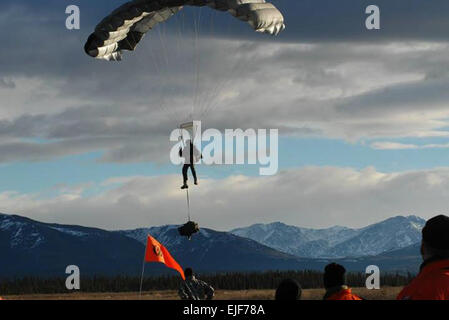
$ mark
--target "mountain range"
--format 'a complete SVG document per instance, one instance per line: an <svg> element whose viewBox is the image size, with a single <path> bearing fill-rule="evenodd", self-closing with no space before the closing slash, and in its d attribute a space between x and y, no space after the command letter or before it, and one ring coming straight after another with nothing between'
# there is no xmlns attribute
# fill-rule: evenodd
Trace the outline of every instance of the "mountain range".
<svg viewBox="0 0 449 320"><path fill-rule="evenodd" d="M322 230L304 229L276 223L268 225L258 225L229 232L222 232L204 228L189 241L178 235L177 226L165 226L131 230L110 231L87 227L46 223L15 215L0 214L0 277L45 276L65 276L65 268L69 265L77 265L83 275L140 275L147 234L150 234L162 243L182 266L190 266L201 272L288 270L308 269L321 271L328 262L335 261L343 263L348 270L363 271L369 264L376 264L384 271L416 271L420 263L418 230L425 220L415 217L396 217L374 225L359 229L336 227ZM308 255L302 253L313 252L312 245L303 251L287 252L299 246L300 239L305 239L313 243L328 243L316 247L326 253L331 252L331 248L340 248L339 257ZM174 273L159 264L146 264L146 274ZM257 230L264 229L269 238L256 238ZM272 240L286 241L286 249L279 247L280 243ZM351 250L358 255L343 255ZM302 231L301 238L297 239L298 229ZM368 254L363 254L364 247L369 249ZM291 231L281 235L284 228ZM369 247L370 243L377 246L373 249ZM241 236L246 229L246 237ZM343 244L347 244L350 249L346 249ZM377 251L377 255L369 254Z"/></svg>
<svg viewBox="0 0 449 320"><path fill-rule="evenodd" d="M0 214L0 277L43 276L64 276L66 267L70 265L77 265L82 273L111 275L120 273L129 274L138 273L141 267L143 245L130 238L115 232L111 232L95 228L43 223L19 216Z"/></svg>
<svg viewBox="0 0 449 320"><path fill-rule="evenodd" d="M426 221L416 216L397 216L363 228L355 229L340 226L324 229L314 229L291 226L279 222L268 224L257 224L244 228L235 229L230 232L242 237L251 239L277 250L297 256L312 258L333 258L358 257L379 255L384 252L405 248L419 242L421 238L421 231Z"/></svg>

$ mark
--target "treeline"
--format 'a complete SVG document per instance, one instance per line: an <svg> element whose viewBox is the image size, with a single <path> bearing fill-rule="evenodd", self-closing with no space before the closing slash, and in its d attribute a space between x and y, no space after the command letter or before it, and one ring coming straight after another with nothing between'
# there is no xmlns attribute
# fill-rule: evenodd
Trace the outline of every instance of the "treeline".
<svg viewBox="0 0 449 320"><path fill-rule="evenodd" d="M233 272L234 273L202 274L198 275L198 277L220 290L275 289L282 280L286 278L292 278L297 280L304 289L317 288L323 288L322 271L280 271L245 273ZM54 278L48 279L33 277L25 277L17 279L0 280L0 295L4 295L66 293L68 292L65 285L66 278ZM140 277L119 276L111 277L93 276L95 277L81 277L81 292L134 292L139 290L140 286ZM178 276L160 276L156 277L145 277L143 283L143 291L173 290L177 290L180 284L181 278ZM409 283L414 275L408 274L385 274L381 276L381 286L403 286ZM347 278L348 285L352 287L364 287L367 275L363 273L348 273Z"/></svg>

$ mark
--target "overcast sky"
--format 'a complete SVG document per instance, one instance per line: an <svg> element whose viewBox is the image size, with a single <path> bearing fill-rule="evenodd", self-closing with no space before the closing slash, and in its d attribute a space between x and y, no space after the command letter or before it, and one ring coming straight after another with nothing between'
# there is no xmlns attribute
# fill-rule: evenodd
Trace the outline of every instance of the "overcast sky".
<svg viewBox="0 0 449 320"><path fill-rule="evenodd" d="M194 118L202 121L205 128L279 129L279 174L260 178L257 166L198 166L201 184L192 191L193 218L203 226L224 230L256 223L279 221L299 226L326 227L337 225L359 227L396 215L418 215L425 218L447 211L449 178L449 54L449 2L441 0L425 1L281 0L272 2L285 14L286 30L277 37L253 33L251 28L228 14L207 9L189 9L148 34L134 53L125 53L123 61L117 63L94 60L83 52L84 43L99 21L125 1L63 1L59 0L23 1L3 0L0 4L0 155L0 212L20 214L38 220L115 229L182 223L186 217L185 194L180 191L180 168L169 163L169 134L182 120ZM367 31L364 26L366 6L374 3L381 8L381 31ZM65 29L65 7L75 3L81 8L81 30ZM194 18L202 21L197 42L193 33Z"/></svg>

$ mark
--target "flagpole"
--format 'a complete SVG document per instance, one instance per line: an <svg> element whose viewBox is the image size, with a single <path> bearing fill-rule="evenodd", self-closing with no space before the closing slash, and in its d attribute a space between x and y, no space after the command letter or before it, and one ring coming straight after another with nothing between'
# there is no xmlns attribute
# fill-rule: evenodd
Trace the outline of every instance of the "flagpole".
<svg viewBox="0 0 449 320"><path fill-rule="evenodd" d="M143 262L142 266L142 270L140 282L139 299L140 301L141 297L143 284L143 280L145 268L145 256L146 254L144 254ZM146 249L145 252L146 253Z"/></svg>

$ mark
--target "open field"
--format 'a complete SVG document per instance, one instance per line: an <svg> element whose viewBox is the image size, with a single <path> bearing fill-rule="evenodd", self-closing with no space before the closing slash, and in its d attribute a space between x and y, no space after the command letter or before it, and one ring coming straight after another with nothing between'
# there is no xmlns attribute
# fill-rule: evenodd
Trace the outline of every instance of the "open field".
<svg viewBox="0 0 449 320"><path fill-rule="evenodd" d="M19 295L4 296L5 299L22 300L132 300L139 299L139 294L135 292L127 292L125 293L75 293L63 294ZM274 290L241 290L237 291L225 290L217 290L215 299L220 300L269 300L274 298ZM401 289L400 287L385 287L379 290L368 290L365 288L354 288L353 292L367 299L374 300L394 300ZM179 299L176 291L152 291L143 293L141 299L146 300L175 300ZM302 296L302 300L320 300L324 293L324 289L304 289Z"/></svg>

